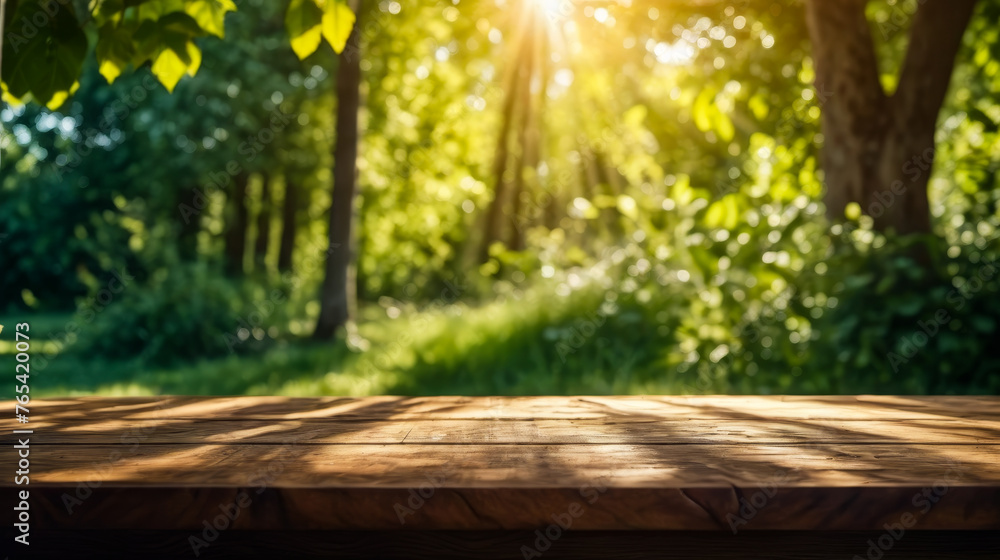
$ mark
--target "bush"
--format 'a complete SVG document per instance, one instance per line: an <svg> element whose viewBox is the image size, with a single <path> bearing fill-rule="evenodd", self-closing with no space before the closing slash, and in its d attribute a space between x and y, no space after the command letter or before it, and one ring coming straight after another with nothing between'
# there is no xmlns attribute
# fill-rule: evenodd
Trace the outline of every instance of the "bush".
<svg viewBox="0 0 1000 560"><path fill-rule="evenodd" d="M827 367L842 383L836 390L849 393L875 386L887 392L924 393L937 394L977 392L995 393L1000 391L1000 330L996 321L1000 314L1000 265L974 247L952 251L954 258L945 257L947 249L933 242L924 253L919 239L890 239L876 251L860 256L851 248L842 249L830 260L840 279L834 291L840 303L815 327L822 333L814 344L814 368ZM930 265L917 263L917 259L927 259Z"/></svg>
<svg viewBox="0 0 1000 560"><path fill-rule="evenodd" d="M81 348L94 356L113 359L137 358L144 362L166 364L224 355L232 351L247 350L252 346L243 343L251 333L241 333L241 302L245 300L246 290L226 279L204 263L186 263L152 273L146 281L129 286L121 295L119 301L114 301L99 313L92 327L81 335Z"/></svg>

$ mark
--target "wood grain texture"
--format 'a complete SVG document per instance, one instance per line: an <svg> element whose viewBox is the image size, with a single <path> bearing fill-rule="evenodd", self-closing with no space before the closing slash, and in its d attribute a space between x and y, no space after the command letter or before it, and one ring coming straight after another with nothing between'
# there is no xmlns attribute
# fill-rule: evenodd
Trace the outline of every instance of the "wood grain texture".
<svg viewBox="0 0 1000 560"><path fill-rule="evenodd" d="M573 488L603 477L611 487L665 488L748 487L780 480L783 487L915 486L949 478L952 486L983 486L1000 481L1000 445L707 445L703 444L674 446L585 444L547 445L490 445L358 444L301 445L291 442L282 445L208 444L139 444L132 446L88 445L40 445L32 449L32 463L38 471L31 485L35 486L99 479L106 486L187 486L210 485L237 487L249 485L251 466L280 471L272 485L280 487L375 487L408 488L420 486L427 477L447 473L449 486L480 488Z"/></svg>
<svg viewBox="0 0 1000 560"><path fill-rule="evenodd" d="M905 442L919 444L986 444L1000 442L1000 420L949 419L933 421L908 419L892 420L811 420L790 426L787 420L758 419L752 422L727 422L716 419L654 419L610 423L607 419L507 419L503 421L435 420L406 419L391 422L332 418L289 420L187 418L182 421L166 418L145 419L136 421L109 418L81 423L74 417L33 422L33 427L39 431L37 442L48 444L115 444L142 438L143 443L173 444L225 443L282 444L293 434L296 442L303 444L391 444L396 443L419 444L714 444L740 445L746 443L778 445L829 444L897 444Z"/></svg>
<svg viewBox="0 0 1000 560"><path fill-rule="evenodd" d="M412 397L384 396L362 398L340 397L301 398L275 397L84 397L33 401L33 419L78 418L151 419L155 418L242 419L288 419L322 418L392 420L415 419L547 419L618 418L630 421L652 418L679 419L695 418L752 419L763 418L800 420L819 419L849 420L902 419L940 420L949 418L1000 419L999 398L987 396L951 397L861 395L857 396L666 396ZM0 427L15 427L14 418L1 418Z"/></svg>
<svg viewBox="0 0 1000 560"><path fill-rule="evenodd" d="M573 530L701 530L718 532L787 530L878 531L911 515L914 530L999 530L1000 518L1000 397L667 397L643 397L397 397L293 399L277 397L73 398L32 403L31 461L32 522L38 529L196 530L245 499L232 530L518 530L545 527L573 510ZM15 444L14 430L28 427L3 419L4 445ZM13 479L0 480L5 508L14 496Z"/></svg>

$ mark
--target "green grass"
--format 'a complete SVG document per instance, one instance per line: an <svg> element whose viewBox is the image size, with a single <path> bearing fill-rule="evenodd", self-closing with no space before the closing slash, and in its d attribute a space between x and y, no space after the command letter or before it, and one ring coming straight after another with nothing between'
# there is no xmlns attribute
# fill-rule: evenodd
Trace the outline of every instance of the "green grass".
<svg viewBox="0 0 1000 560"><path fill-rule="evenodd" d="M293 336L278 340L259 352L168 367L91 357L76 343L50 358L41 353L32 356L32 392L33 396L185 394L208 395L286 395L293 396L398 394L415 395L448 394L609 394L643 392L678 392L663 375L649 376L658 353L627 340L609 341L609 322L592 333L583 322L594 318L602 297L596 293L558 300L534 293L516 301L498 302L475 308L460 304L414 312L391 320L379 306L368 307L355 335L324 344ZM35 315L15 320L31 323L33 348L49 350L51 336L64 332L70 315ZM5 328L0 354L12 355L14 350ZM582 325L589 335L567 344L567 336Z"/></svg>
<svg viewBox="0 0 1000 560"><path fill-rule="evenodd" d="M14 375L14 322L30 322L32 339L31 396L190 394L194 395L278 395L295 396L396 394L401 395L663 394L717 393L748 394L808 394L838 392L824 364L810 364L797 375L789 375L786 363L763 364L756 375L745 374L730 364L701 361L690 367L677 367L690 353L680 351L685 323L652 319L664 314L646 306L624 304L603 316L604 292L582 289L565 298L546 290L528 291L521 296L473 307L461 303L406 312L392 319L381 306L365 306L357 330L328 344L290 335L255 346L254 353L169 365L103 359L88 354L82 343L71 343L57 355L46 356L52 345L46 342L54 334L63 334L70 315L34 315L26 317L1 317L0 362ZM850 392L909 393L900 386L885 385L873 373L868 384L850 388Z"/></svg>

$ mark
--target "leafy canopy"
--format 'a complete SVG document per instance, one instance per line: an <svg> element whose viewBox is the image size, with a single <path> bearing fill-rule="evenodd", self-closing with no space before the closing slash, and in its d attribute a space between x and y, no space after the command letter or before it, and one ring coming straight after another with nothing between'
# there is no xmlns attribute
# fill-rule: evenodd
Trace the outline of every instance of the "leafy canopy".
<svg viewBox="0 0 1000 560"><path fill-rule="evenodd" d="M86 12L79 13L78 4L68 1L12 0L5 11L6 31L3 41L2 91L4 100L18 104L30 99L54 109L62 105L79 86L79 80L87 53L94 48L100 72L111 84L129 67L136 68L149 64L152 72L163 86L171 92L185 75L194 76L202 62L202 51L196 40L210 36L225 38L225 15L237 9L233 0L98 0L89 3ZM293 49L301 59L315 52L324 38L338 54L343 51L356 18L345 2L338 0L291 0L286 16L286 26Z"/></svg>

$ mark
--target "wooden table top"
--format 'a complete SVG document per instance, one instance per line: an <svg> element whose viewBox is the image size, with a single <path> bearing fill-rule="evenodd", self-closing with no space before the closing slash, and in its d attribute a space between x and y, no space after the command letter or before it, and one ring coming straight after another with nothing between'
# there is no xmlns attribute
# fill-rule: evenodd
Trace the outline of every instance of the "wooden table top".
<svg viewBox="0 0 1000 560"><path fill-rule="evenodd" d="M30 437L30 485L36 520L43 528L196 529L231 504L242 504L233 527L245 529L519 529L543 527L571 513L576 529L701 530L881 530L885 524L911 520L915 529L1000 529L1000 397L806 396L742 397L714 396L571 397L381 397L361 398L205 397L67 398L32 402L30 424L3 419L7 465L13 472L15 439ZM0 485L14 490L13 476L4 476ZM31 436L11 432L31 428Z"/></svg>

